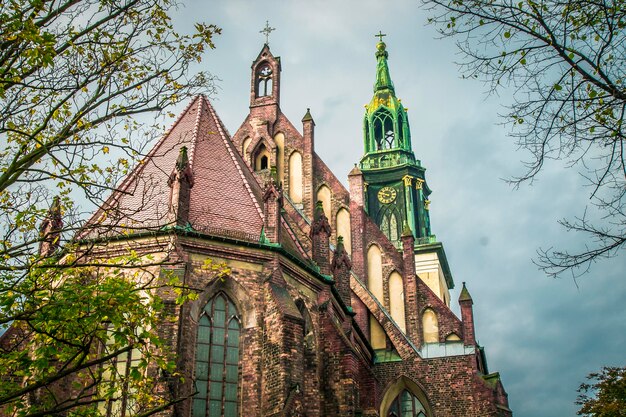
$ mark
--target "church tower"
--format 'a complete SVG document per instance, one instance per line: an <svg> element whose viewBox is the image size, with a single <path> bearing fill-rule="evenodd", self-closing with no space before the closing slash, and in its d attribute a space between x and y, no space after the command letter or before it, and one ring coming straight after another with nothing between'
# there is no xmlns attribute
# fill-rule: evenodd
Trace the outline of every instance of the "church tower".
<svg viewBox="0 0 626 417"><path fill-rule="evenodd" d="M425 169L413 153L407 110L396 96L395 88L390 76L386 46L382 39L383 34L379 34L380 40L376 46L377 68L372 100L366 106L363 124L364 146L365 153L359 162L365 183L365 208L368 214L398 250L402 249L402 235L411 232L415 238L416 271L435 293L448 305L450 300L449 291L454 286L443 248L431 231L429 208L431 191L425 179Z"/></svg>

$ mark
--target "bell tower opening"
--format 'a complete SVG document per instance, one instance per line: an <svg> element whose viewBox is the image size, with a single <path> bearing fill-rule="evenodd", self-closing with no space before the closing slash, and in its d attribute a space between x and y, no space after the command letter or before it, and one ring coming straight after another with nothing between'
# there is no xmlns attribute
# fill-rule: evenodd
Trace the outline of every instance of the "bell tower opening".
<svg viewBox="0 0 626 417"><path fill-rule="evenodd" d="M374 124L373 131L377 150L386 150L394 148L394 138L395 138L393 126L393 119L387 109L379 109L374 115Z"/></svg>
<svg viewBox="0 0 626 417"><path fill-rule="evenodd" d="M256 98L268 96L272 94L273 84L273 72L271 68L268 64L264 63L260 65L260 66L257 72L256 79Z"/></svg>
<svg viewBox="0 0 626 417"><path fill-rule="evenodd" d="M265 44L255 61L252 63L250 83L250 102L251 108L269 106L277 106L279 103L280 89L280 76L281 68L280 57L273 56L269 48L269 44ZM267 119L267 113L257 115ZM275 117L275 111L273 111L271 116Z"/></svg>

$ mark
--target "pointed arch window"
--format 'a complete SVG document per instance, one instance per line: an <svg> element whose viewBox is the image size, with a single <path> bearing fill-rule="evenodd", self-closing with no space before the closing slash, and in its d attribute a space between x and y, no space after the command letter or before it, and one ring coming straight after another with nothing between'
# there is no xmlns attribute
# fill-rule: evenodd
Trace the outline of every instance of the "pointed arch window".
<svg viewBox="0 0 626 417"><path fill-rule="evenodd" d="M393 123L393 119L389 111L385 109L381 109L376 112L373 117L373 132L377 150L393 149L394 145L394 139L395 137Z"/></svg>
<svg viewBox="0 0 626 417"><path fill-rule="evenodd" d="M199 320L196 350L195 373L195 381L197 393L193 400L192 417L234 417L238 415L238 390L240 354L239 350L241 326L240 320L236 307L224 293L219 293L208 302Z"/></svg>
<svg viewBox="0 0 626 417"><path fill-rule="evenodd" d="M424 407L417 397L407 390L405 389L394 399L388 410L387 417L395 416L396 417L426 417L426 411Z"/></svg>
<svg viewBox="0 0 626 417"><path fill-rule="evenodd" d="M381 230L389 240L393 242L399 240L398 222L396 213L390 210L386 210L381 217L380 228Z"/></svg>
<svg viewBox="0 0 626 417"><path fill-rule="evenodd" d="M136 386L131 383L131 373L138 370L142 356L140 350L134 347L129 350L124 352L111 359L109 363L103 365L103 374L102 372L103 383L99 389L107 390L111 393L106 396L103 392L103 397L109 397L106 401L99 403L98 408L99 414L108 417L126 417L136 414L139 410L136 397ZM107 338L103 348L103 354L107 355L116 350L120 350L121 347L116 345L115 336L116 331L113 327L107 326ZM141 333L140 328L137 333Z"/></svg>
<svg viewBox="0 0 626 417"><path fill-rule="evenodd" d="M404 125L403 127L404 119L403 114L399 111L398 118L398 146L403 146L404 140Z"/></svg>
<svg viewBox="0 0 626 417"><path fill-rule="evenodd" d="M254 170L259 171L269 169L270 165L270 152L263 143L257 149L255 153L254 160Z"/></svg>
<svg viewBox="0 0 626 417"><path fill-rule="evenodd" d="M271 67L267 64L265 64L260 66L259 70L257 72L256 89L257 97L263 97L268 96L272 94L273 82L272 75L273 73Z"/></svg>

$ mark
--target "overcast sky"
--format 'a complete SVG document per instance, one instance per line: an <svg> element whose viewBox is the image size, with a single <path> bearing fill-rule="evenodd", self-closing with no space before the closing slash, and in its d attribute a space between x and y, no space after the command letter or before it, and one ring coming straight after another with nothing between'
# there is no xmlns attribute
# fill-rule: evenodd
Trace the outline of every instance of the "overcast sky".
<svg viewBox="0 0 626 417"><path fill-rule="evenodd" d="M582 244L582 236L567 232L556 223L560 218L583 214L588 195L581 177L558 162L547 165L535 184L514 191L502 179L522 172L525 155L517 150L505 127L497 123L510 94L505 91L498 97L487 97L481 82L461 79L455 62L459 57L452 41L440 40L417 1L350 0L332 1L214 1L186 0L175 21L178 29L184 31L196 20L219 25L224 33L215 39L217 49L208 53L200 67L221 78L219 93L210 99L232 135L248 113L251 64L264 44L265 37L259 33L267 19L275 30L270 37L271 52L281 57L282 69L281 109L298 129L308 106L316 123L316 150L345 185L349 170L363 154L361 129L365 103L369 102L375 77L375 32L385 32L390 70L398 96L408 108L414 152L424 165L431 194L431 228L444 245L456 285L451 295L455 301L464 280L473 296L478 340L486 348L489 370L500 372L515 417L575 417L576 389L588 373L605 365L626 365L626 255L595 265L589 274L575 282L568 278L556 280L544 276L532 263L537 247L571 247Z"/></svg>

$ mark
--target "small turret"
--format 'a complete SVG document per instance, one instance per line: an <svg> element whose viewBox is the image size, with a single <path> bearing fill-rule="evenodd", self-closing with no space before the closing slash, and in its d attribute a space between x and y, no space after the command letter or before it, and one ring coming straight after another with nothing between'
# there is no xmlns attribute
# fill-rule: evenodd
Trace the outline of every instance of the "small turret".
<svg viewBox="0 0 626 417"><path fill-rule="evenodd" d="M404 266L405 275L412 277L416 274L415 270L414 249L414 245L415 239L412 231L407 223L405 223L403 229L401 237L402 243L403 264Z"/></svg>
<svg viewBox="0 0 626 417"><path fill-rule="evenodd" d="M194 179L192 170L189 161L186 146L181 146L178 157L176 161L175 167L169 177L168 184L172 189L170 205L170 211L174 221L177 226L186 226L189 220L190 198L190 191L194 184Z"/></svg>
<svg viewBox="0 0 626 417"><path fill-rule="evenodd" d="M272 243L280 243L281 217L281 213L283 201L283 195L281 186L276 181L275 176L272 176L270 180L266 185L263 196L264 206L264 230L266 239Z"/></svg>
<svg viewBox="0 0 626 417"><path fill-rule="evenodd" d="M47 257L53 254L60 245L61 231L63 227L62 210L59 196L55 196L51 205L40 227L40 240L39 253L41 257Z"/></svg>
<svg viewBox="0 0 626 417"><path fill-rule="evenodd" d="M337 241L337 245L334 252L331 267L337 289L343 301L346 306L351 306L350 281L350 272L352 265L343 243L343 236L338 236Z"/></svg>
<svg viewBox="0 0 626 417"><path fill-rule="evenodd" d="M463 326L463 333L465 345L470 346L476 345L473 315L473 301L471 296L468 290L467 290L465 282L463 282L463 287L460 294L459 299L459 303L461 310L461 315Z"/></svg>
<svg viewBox="0 0 626 417"><path fill-rule="evenodd" d="M323 204L319 200L316 204L314 220L311 226L310 236L312 241L312 257L319 267L321 274L330 275L330 257L329 240L331 233L331 228L323 209Z"/></svg>
<svg viewBox="0 0 626 417"><path fill-rule="evenodd" d="M304 211L309 218L313 218L315 207L315 195L313 179L315 178L314 169L314 133L315 123L308 107L306 113L302 119L303 129L303 169L304 173L303 180L303 207Z"/></svg>

